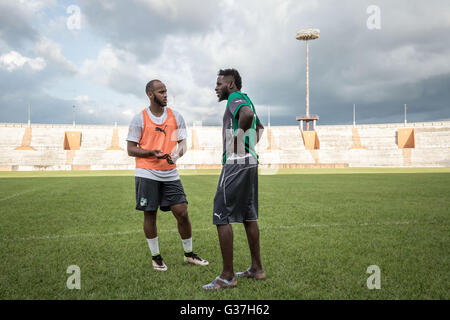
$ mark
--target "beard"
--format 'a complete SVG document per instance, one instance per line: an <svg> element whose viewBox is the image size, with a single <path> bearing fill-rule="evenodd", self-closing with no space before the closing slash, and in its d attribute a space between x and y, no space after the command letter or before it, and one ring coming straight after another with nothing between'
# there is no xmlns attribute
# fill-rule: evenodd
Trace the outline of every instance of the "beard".
<svg viewBox="0 0 450 320"><path fill-rule="evenodd" d="M167 102L164 102L157 97L155 95L154 99L156 103L157 102L161 107L165 107L167 104Z"/></svg>
<svg viewBox="0 0 450 320"><path fill-rule="evenodd" d="M224 100L228 100L228 98L230 93L228 89L229 88L224 88L221 92L221 93L218 99L219 102Z"/></svg>

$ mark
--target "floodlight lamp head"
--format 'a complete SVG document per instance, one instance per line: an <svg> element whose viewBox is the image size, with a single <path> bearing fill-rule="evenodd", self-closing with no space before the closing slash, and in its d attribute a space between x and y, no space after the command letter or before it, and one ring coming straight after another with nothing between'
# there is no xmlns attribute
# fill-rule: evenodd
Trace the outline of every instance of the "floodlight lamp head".
<svg viewBox="0 0 450 320"><path fill-rule="evenodd" d="M305 29L300 29L297 31L296 38L298 40L313 40L319 38L320 34L320 30L319 29L311 28L307 28Z"/></svg>

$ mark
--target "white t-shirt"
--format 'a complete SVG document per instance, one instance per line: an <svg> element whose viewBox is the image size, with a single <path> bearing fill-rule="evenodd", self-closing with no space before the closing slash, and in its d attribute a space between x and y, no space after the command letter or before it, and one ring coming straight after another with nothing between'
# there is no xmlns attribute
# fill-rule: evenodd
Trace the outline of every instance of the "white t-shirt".
<svg viewBox="0 0 450 320"><path fill-rule="evenodd" d="M151 169L135 168L135 176L139 177L148 178L153 180L164 181L171 181L178 180L179 178L178 170L176 168L168 170L155 170ZM135 115L132 120L129 127L128 135L126 140L134 142L139 143L141 138L144 125L144 121L142 112L139 112L139 114ZM178 128L177 133L177 141L183 140L187 138L187 132L185 123L184 119L180 113L172 109ZM150 107L146 108L147 113L152 121L156 124L161 124L165 122L167 117L167 110L165 107L163 113L160 117L156 117L150 110Z"/></svg>

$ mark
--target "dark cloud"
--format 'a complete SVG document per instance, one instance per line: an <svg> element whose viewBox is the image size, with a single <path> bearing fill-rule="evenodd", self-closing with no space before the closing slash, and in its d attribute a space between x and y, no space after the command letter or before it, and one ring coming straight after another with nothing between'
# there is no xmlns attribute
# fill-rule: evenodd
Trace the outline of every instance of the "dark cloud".
<svg viewBox="0 0 450 320"><path fill-rule="evenodd" d="M0 4L0 42L1 46L0 49L18 48L23 48L27 45L34 42L38 38L38 34L35 29L31 26L30 19L30 14L12 2L2 1Z"/></svg>
<svg viewBox="0 0 450 320"><path fill-rule="evenodd" d="M117 48L133 52L138 58L140 63L147 63L158 57L161 52L165 38L171 35L191 35L197 33L204 33L210 30L216 16L220 14L217 2L213 1L194 0L188 1L119 1L113 2L80 0L81 11L89 25L89 28Z"/></svg>
<svg viewBox="0 0 450 320"><path fill-rule="evenodd" d="M316 27L321 29L321 38L310 42L310 108L312 114L319 114L321 124L336 124L351 123L354 102L358 105L358 117L361 122L403 122L403 103L408 105L408 117L416 122L449 118L450 114L450 92L444 88L450 82L449 45L442 40L447 37L450 27L448 20L449 3L437 2L419 5L404 1L395 2L379 1L381 12L381 30L369 30L366 25L367 16L366 9L371 1L342 1L340 7L321 1L317 10L309 11L306 17L302 11L290 16L287 23L292 31L302 27ZM287 41L286 34L268 37L267 51L261 54L255 51L251 67L242 67L248 73L246 90L252 93L254 100L262 105L283 105L283 110L272 114L270 123L279 125L296 124L295 116L305 114L305 43L294 40ZM279 55L272 54L275 50Z"/></svg>
<svg viewBox="0 0 450 320"><path fill-rule="evenodd" d="M213 91L218 68L237 67L243 78L243 90L248 93L261 113L260 118L267 121L267 109L271 106L271 125L296 125L295 117L305 113L305 43L294 39L298 28L315 27L321 30L320 39L310 42L310 105L312 114L320 114L319 124L351 124L354 102L357 106L357 123L403 122L403 104L408 104L408 121L430 121L450 118L450 59L450 47L448 42L450 1L421 2L380 0L375 3L371 0L317 1L288 1L278 2L249 0L240 2L224 1L119 1L115 2L80 0L79 4L86 26L83 32L93 33L105 43L98 56L82 66L82 75L86 80L98 83L119 94L132 95L147 102L143 90L148 77L158 77L167 83L170 95L176 96L177 105L188 120L203 120L203 124L220 125L223 106L216 102ZM53 81L68 81L75 72L72 64L61 55L52 54L58 46L48 42L39 52L34 49L43 40L31 26L29 13L17 9L14 5L0 4L13 10L9 16L0 10L0 33L9 50L13 49L30 58L42 56L48 64L39 72L24 68L9 72L0 69L0 121L16 121L17 117L12 104L22 105L29 99L41 110L39 117L45 122L71 122L71 106L73 102L51 96ZM111 114L104 118L88 110L103 110L107 107L101 96L93 97L78 112L78 119L87 123L110 123L116 120L125 121L121 111L126 107L119 103L111 108ZM368 30L366 23L368 17L367 6L377 4L381 11L381 30ZM23 88L34 90L32 94Z"/></svg>

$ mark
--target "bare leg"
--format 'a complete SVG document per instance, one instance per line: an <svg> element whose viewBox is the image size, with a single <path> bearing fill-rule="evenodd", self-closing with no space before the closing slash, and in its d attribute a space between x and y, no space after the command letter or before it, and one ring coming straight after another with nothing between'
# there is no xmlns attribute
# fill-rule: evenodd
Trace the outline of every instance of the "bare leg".
<svg viewBox="0 0 450 320"><path fill-rule="evenodd" d="M245 221L244 224L247 236L249 246L250 250L252 263L250 269L252 273L262 272L262 267L260 255L259 229L257 221Z"/></svg>
<svg viewBox="0 0 450 320"><path fill-rule="evenodd" d="M230 280L234 277L233 260L233 232L232 227L229 223L225 225L217 225L218 234L223 260L223 270L221 275L221 279Z"/></svg>
<svg viewBox="0 0 450 320"><path fill-rule="evenodd" d="M177 221L178 230L182 240L187 239L188 239L192 237L192 232L191 225L188 214L187 205L186 203L181 203L179 204L173 205L171 206L171 210Z"/></svg>
<svg viewBox="0 0 450 320"><path fill-rule="evenodd" d="M143 223L144 231L145 235L147 239L152 239L156 237L157 235L156 218L157 212L155 211L145 211L144 214L144 225Z"/></svg>

